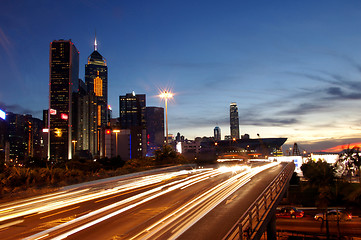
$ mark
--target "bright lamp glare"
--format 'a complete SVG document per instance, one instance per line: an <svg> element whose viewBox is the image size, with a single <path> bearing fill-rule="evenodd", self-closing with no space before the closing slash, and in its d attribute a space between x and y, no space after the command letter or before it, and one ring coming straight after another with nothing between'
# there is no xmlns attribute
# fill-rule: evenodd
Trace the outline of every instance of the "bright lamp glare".
<svg viewBox="0 0 361 240"><path fill-rule="evenodd" d="M162 92L159 96L159 97L167 99L172 98L174 94L171 92L166 91Z"/></svg>

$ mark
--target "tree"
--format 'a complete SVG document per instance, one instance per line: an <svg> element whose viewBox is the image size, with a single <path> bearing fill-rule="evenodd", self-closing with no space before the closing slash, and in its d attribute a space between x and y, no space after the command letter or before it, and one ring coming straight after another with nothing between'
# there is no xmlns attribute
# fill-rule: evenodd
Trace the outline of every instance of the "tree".
<svg viewBox="0 0 361 240"><path fill-rule="evenodd" d="M166 144L160 149L155 150L155 163L158 165L168 164L183 163L185 162L184 157L182 156L178 153L169 145Z"/></svg>
<svg viewBox="0 0 361 240"><path fill-rule="evenodd" d="M361 175L360 171L361 165L361 155L358 147L354 146L356 147L354 147L350 149L349 147L343 151L344 152L339 155L339 158L335 165L337 167L341 167L342 170L343 168L342 174L350 177L350 179L355 172L358 173L359 181L360 184L361 182Z"/></svg>
<svg viewBox="0 0 361 240"><path fill-rule="evenodd" d="M332 187L335 183L336 175L335 177L336 172L334 166L331 165L324 161L319 160L315 162L310 159L309 161L301 166L301 169L305 178L308 180L308 184L312 187L316 187L319 194L317 202L316 203L319 208L324 208L327 214L327 209L329 204L333 198ZM326 231L327 239L329 239L329 229L327 215L326 213Z"/></svg>

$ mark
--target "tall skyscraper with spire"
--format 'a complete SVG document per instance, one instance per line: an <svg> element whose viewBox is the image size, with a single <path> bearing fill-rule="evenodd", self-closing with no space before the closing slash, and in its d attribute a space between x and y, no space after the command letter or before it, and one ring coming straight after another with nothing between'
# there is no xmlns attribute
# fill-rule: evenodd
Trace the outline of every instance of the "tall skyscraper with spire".
<svg viewBox="0 0 361 240"><path fill-rule="evenodd" d="M230 130L231 138L234 139L238 139L240 138L239 127L239 123L238 108L236 103L234 102L233 101L230 105Z"/></svg>
<svg viewBox="0 0 361 240"><path fill-rule="evenodd" d="M106 59L98 52L98 46L96 37L95 35L94 50L88 58L88 62L85 66L85 83L87 92L86 105L88 107L86 112L89 113L84 115L87 119L83 122L87 124L84 133L82 142L86 141L82 150L88 150L95 156L101 155L103 145L102 140L102 133L109 122L108 115L108 71Z"/></svg>
<svg viewBox="0 0 361 240"><path fill-rule="evenodd" d="M75 121L75 117L73 115L73 96L78 92L79 56L79 52L71 40L59 40L57 41L53 41L50 45L50 68L49 91L49 106L48 117L49 139L48 159L58 161L72 159L73 157L72 141L75 136L73 136L73 129L72 127Z"/></svg>

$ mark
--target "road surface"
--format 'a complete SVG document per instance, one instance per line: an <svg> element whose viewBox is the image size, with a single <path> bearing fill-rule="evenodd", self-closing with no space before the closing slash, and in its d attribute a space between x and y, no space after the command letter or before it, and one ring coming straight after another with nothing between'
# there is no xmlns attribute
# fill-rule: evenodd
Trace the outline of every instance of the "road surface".
<svg viewBox="0 0 361 240"><path fill-rule="evenodd" d="M154 173L150 175L118 180L92 185L86 185L46 195L0 205L0 239L166 239L221 239L264 189L283 168L285 164L271 163L252 167L245 165L218 169L208 168L176 171L164 173Z"/></svg>

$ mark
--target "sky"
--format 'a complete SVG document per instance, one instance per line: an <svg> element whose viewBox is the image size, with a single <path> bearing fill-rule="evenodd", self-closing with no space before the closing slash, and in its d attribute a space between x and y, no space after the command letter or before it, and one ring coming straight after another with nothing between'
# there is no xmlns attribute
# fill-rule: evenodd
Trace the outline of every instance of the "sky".
<svg viewBox="0 0 361 240"><path fill-rule="evenodd" d="M0 29L0 107L7 111L31 115L42 119L42 110L48 108L49 80L49 47L52 40L71 39L80 53L79 78L84 79L85 63L92 52L96 32L99 52L106 58L108 66L108 102L113 110L113 117L119 117L119 96L133 91L147 96L147 106L165 106L158 96L160 89L168 89L176 94L168 103L169 132L175 135L179 132L188 139L213 135L214 126L220 126L223 137L229 134L229 109L231 101L238 104L241 135L248 133L251 138L264 137L288 137L285 148L297 143L301 150L312 151L335 151L341 146L361 145L361 1L306 0L302 1L266 1L160 0L121 0L117 1L73 0L54 1L50 0L1 0Z"/></svg>

